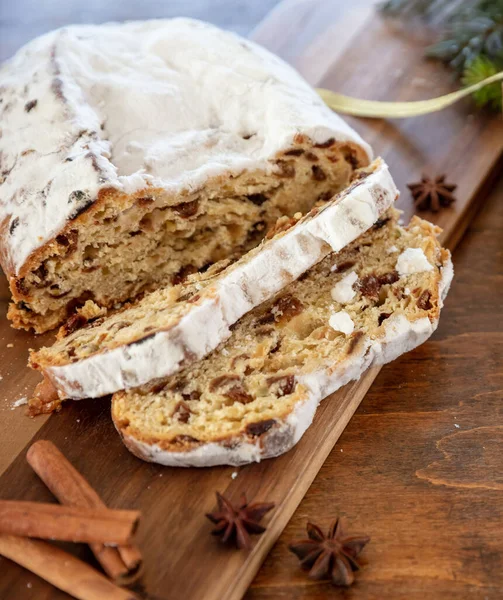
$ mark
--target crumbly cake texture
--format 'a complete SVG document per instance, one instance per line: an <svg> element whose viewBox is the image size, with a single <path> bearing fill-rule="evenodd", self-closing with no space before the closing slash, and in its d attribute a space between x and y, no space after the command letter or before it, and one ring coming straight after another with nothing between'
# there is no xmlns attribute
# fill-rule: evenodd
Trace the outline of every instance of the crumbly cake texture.
<svg viewBox="0 0 503 600"><path fill-rule="evenodd" d="M60 324L69 314L89 300L106 309L175 278L252 249L279 216L308 211L319 198L325 199L346 186L354 169L370 162L370 149L348 125L325 106L314 90L289 66L256 44L205 23L186 19L175 19L100 25L71 26L41 36L23 48L0 70L2 107L0 202L0 261L9 278L13 299L9 314L14 326L42 332Z"/></svg>
<svg viewBox="0 0 503 600"><path fill-rule="evenodd" d="M313 420L318 402L348 382L358 378L370 366L388 362L425 341L436 328L441 308L453 275L450 253L437 243L438 228L415 216L405 229L397 223L398 211L391 209L376 225L339 253L332 253L269 301L245 315L236 325L231 337L203 360L162 381L113 396L112 407L113 420L127 447L136 455L146 460L174 466L209 466L221 464L238 465L279 455L296 444ZM397 266L407 264L406 272L398 273ZM353 281L348 292L348 279Z"/></svg>
<svg viewBox="0 0 503 600"><path fill-rule="evenodd" d="M226 263L214 265L206 273L190 276L186 283L161 289L147 295L136 304L105 319L92 311L89 316L98 318L85 327L72 332L72 328L86 322L84 316L73 317L60 331L60 338L53 346L31 353L31 366L40 370L51 380L61 399L97 397L144 384L152 380L171 375L191 362L202 358L230 335L230 327L242 316L271 297L331 252L338 252L374 224L382 213L390 207L399 193L384 162L378 158L370 167L356 171L351 185L322 206L314 208L305 217L281 218L277 224L278 232L271 231L260 245L226 268Z"/></svg>

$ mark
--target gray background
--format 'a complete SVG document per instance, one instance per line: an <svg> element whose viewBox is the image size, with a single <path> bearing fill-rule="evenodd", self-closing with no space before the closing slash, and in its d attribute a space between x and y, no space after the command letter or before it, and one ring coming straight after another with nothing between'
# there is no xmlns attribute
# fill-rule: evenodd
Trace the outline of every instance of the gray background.
<svg viewBox="0 0 503 600"><path fill-rule="evenodd" d="M45 0L0 0L0 60L8 58L22 45L31 39L50 30L72 23L99 23L116 20L141 19L164 17L187 16L208 21L246 36L280 0Z"/></svg>

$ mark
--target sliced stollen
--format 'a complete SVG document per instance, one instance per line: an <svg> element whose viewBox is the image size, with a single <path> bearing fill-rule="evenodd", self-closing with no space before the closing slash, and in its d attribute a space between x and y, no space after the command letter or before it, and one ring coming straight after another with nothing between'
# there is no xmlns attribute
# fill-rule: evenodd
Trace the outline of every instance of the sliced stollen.
<svg viewBox="0 0 503 600"><path fill-rule="evenodd" d="M247 312L268 299L330 253L341 249L378 221L380 215L393 204L398 192L385 163L378 158L370 167L356 171L351 185L327 203L313 209L305 217L283 218L259 246L231 265L217 264L204 273L188 277L186 283L167 287L148 294L137 303L106 318L98 318L88 325L72 332L85 318L81 315L74 316L60 331L60 338L52 347L33 352L30 359L31 366L42 371L56 389L59 399L97 397L144 384L154 379L169 376L193 361L202 358L230 335L230 327Z"/></svg>
<svg viewBox="0 0 503 600"><path fill-rule="evenodd" d="M425 341L436 328L441 308L453 275L450 253L441 248L436 238L439 229L415 216L406 229L397 224L398 211L391 209L376 225L339 253L332 253L269 301L245 315L236 325L230 338L204 359L189 366L178 374L149 386L114 394L112 404L113 420L127 447L139 458L171 466L209 466L221 464L238 465L278 455L290 449L301 437L311 423L319 401L351 380L357 379L370 366L388 362Z"/></svg>
<svg viewBox="0 0 503 600"><path fill-rule="evenodd" d="M371 162L371 148L339 117L326 107L317 94L290 66L252 42L208 24L188 19L161 20L70 26L45 34L26 45L1 68L2 116L0 198L0 261L9 279L13 300L8 315L16 327L42 332L57 326L89 299L107 310L170 281L188 268L197 269L223 259L238 256L255 246L279 216L309 211L320 197L329 197L347 185L353 170Z"/></svg>

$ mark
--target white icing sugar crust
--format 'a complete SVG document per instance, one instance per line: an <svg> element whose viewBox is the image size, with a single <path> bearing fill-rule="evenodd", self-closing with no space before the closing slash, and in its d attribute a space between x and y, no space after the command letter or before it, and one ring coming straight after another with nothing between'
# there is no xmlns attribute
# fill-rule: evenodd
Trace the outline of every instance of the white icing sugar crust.
<svg viewBox="0 0 503 600"><path fill-rule="evenodd" d="M230 326L250 310L271 297L330 253L339 251L371 227L399 195L386 164L378 158L372 165L373 170L366 178L358 180L313 216L303 219L287 231L264 243L259 252L253 252L222 272L206 292L203 289L201 303L191 305L190 311L168 330L161 330L142 340L93 355L77 362L44 368L44 372L51 379L61 398L79 399L103 396L120 390L132 388L175 373L190 360L196 360L205 356L230 336Z"/></svg>
<svg viewBox="0 0 503 600"><path fill-rule="evenodd" d="M115 424L127 447L140 458L167 466L192 467L207 467L225 464L237 466L256 461L277 456L291 449L301 438L311 424L320 401L353 380L357 380L370 367L385 364L425 342L437 328L438 321L432 322L426 317L411 321L401 314L395 314L386 321L384 336L372 340L368 335L361 341L355 353L349 358L336 365L329 366L299 378L299 382L304 386L304 397L287 417L252 442L246 437L234 439L232 446L215 443L206 444L187 452L168 452L156 444L148 444L126 434ZM443 263L439 282L440 308L442 307L453 277L453 266L449 256Z"/></svg>
<svg viewBox="0 0 503 600"><path fill-rule="evenodd" d="M3 104L1 150L3 175L0 182L0 224L7 230L3 261L6 270L17 274L32 252L56 236L69 220L91 205L102 190L114 190L130 194L154 186L174 193L198 190L212 177L236 175L246 170L271 171L275 154L291 146L296 134L304 134L316 144L333 138L358 144L371 158L371 149L342 119L325 106L314 90L286 63L254 43L200 21L179 19L73 26L53 31L30 42L0 69Z"/></svg>

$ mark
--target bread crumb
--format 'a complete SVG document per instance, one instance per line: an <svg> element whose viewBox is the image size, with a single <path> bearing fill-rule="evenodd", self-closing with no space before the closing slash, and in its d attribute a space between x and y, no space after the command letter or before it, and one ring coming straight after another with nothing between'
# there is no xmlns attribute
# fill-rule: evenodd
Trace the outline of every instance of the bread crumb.
<svg viewBox="0 0 503 600"><path fill-rule="evenodd" d="M236 471L231 474L231 478L234 480L238 476L238 472Z"/></svg>
<svg viewBox="0 0 503 600"><path fill-rule="evenodd" d="M9 343L8 345L7 343L7 348L13 348L14 346L14 344L13 343Z"/></svg>
<svg viewBox="0 0 503 600"><path fill-rule="evenodd" d="M460 425L455 423L454 426L455 427L459 429L460 427Z"/></svg>
<svg viewBox="0 0 503 600"><path fill-rule="evenodd" d="M22 397L17 400L13 402L11 406L11 410L15 410L14 409L23 405L25 405L29 402L28 401L27 397Z"/></svg>
<svg viewBox="0 0 503 600"><path fill-rule="evenodd" d="M91 300L87 300L81 308L77 309L77 313L81 315L88 320L97 318L106 315L107 311L106 309L101 307Z"/></svg>

